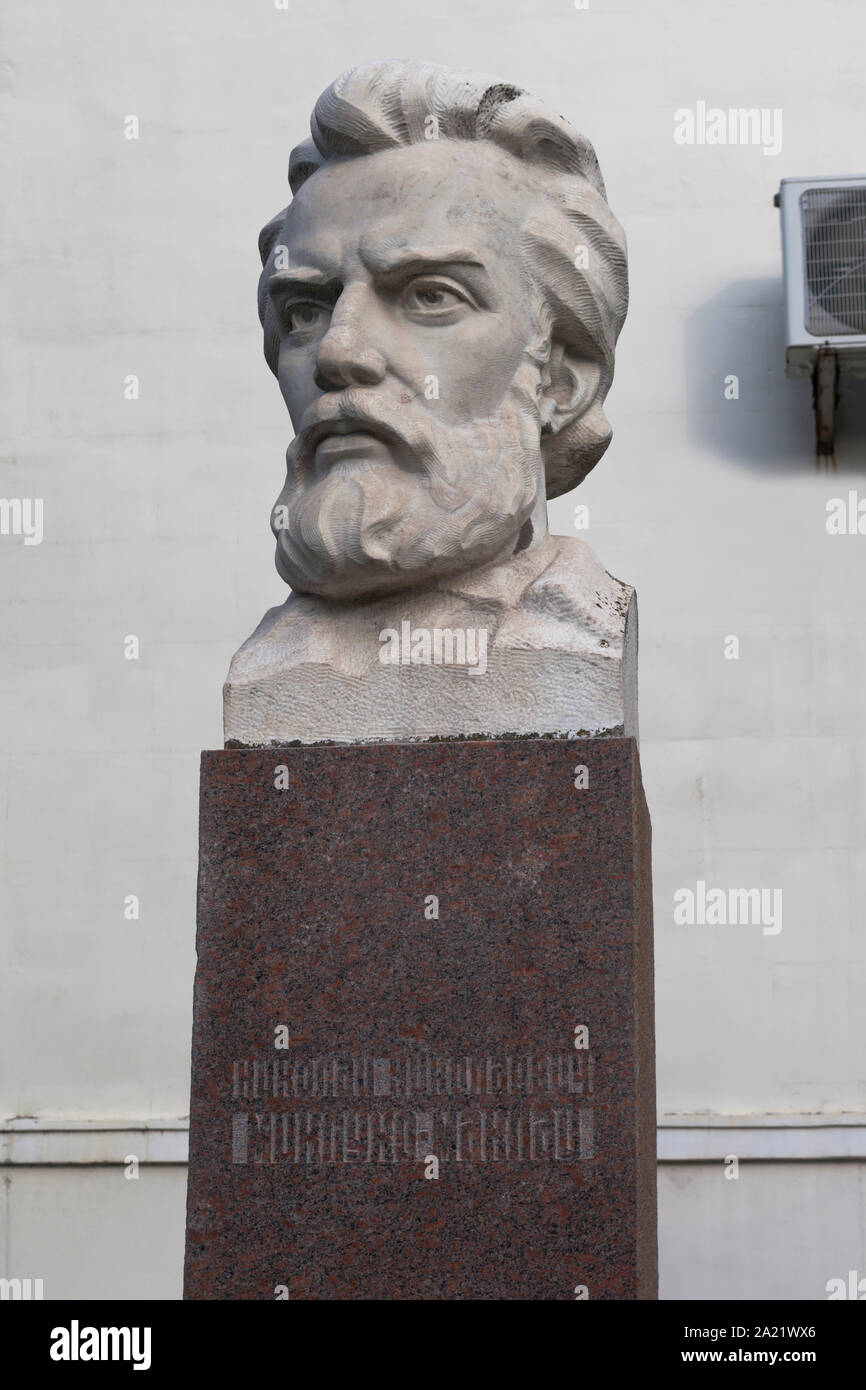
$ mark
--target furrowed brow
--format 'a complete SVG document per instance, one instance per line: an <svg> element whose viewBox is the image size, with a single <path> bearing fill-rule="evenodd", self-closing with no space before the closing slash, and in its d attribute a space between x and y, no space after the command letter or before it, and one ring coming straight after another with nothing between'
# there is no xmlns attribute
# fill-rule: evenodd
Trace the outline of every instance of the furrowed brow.
<svg viewBox="0 0 866 1390"><path fill-rule="evenodd" d="M342 289L342 285L339 279L317 270L299 267L291 270L277 271L268 281L268 292L271 298L280 298L290 295L304 295L332 303L336 301Z"/></svg>
<svg viewBox="0 0 866 1390"><path fill-rule="evenodd" d="M462 247L422 248L404 249L397 252L371 247L361 248L361 257L370 272L385 276L408 271L419 272L436 268L444 268L450 265L473 267L484 270L483 264L473 252Z"/></svg>

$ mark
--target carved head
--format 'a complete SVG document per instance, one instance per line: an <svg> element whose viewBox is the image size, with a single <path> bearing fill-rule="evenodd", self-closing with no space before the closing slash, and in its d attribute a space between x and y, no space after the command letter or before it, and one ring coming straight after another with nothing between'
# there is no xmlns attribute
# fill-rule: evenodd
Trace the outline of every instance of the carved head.
<svg viewBox="0 0 866 1390"><path fill-rule="evenodd" d="M278 570L294 589L347 600L417 585L508 556L533 543L547 499L575 487L599 459L612 434L601 407L613 376L615 343L628 306L625 235L609 209L595 153L585 138L522 91L485 76L460 74L429 64L388 62L355 68L338 78L315 103L309 139L293 151L288 172L294 200L261 231L259 303L267 361L276 375L297 433L287 452L287 480L273 513Z"/></svg>

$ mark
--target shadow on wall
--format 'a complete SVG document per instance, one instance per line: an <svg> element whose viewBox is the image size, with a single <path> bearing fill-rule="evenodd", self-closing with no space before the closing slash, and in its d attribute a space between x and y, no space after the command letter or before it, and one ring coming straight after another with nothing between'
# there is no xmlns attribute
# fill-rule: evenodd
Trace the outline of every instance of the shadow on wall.
<svg viewBox="0 0 866 1390"><path fill-rule="evenodd" d="M693 437L740 466L766 473L797 473L816 468L811 383L806 379L788 379L785 375L785 341L783 281L779 278L736 281L691 314L686 321L686 382L688 430ZM866 470L866 381L842 377L837 412L836 471L861 474ZM822 460L819 467L826 468L830 462Z"/></svg>

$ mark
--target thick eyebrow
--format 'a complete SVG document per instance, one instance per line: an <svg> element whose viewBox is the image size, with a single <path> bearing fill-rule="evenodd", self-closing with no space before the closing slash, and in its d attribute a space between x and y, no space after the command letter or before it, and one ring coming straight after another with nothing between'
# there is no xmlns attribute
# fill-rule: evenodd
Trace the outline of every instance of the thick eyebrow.
<svg viewBox="0 0 866 1390"><path fill-rule="evenodd" d="M451 265L459 265L484 270L484 265L473 252L462 247L444 248L413 248L392 252L374 247L361 247L360 252L361 258L371 272L383 275L413 270L418 271Z"/></svg>
<svg viewBox="0 0 866 1390"><path fill-rule="evenodd" d="M292 269L275 272L268 281L268 293L272 298L284 296L294 292L312 294L315 298L335 303L342 289L342 284L339 279L312 268L294 267Z"/></svg>

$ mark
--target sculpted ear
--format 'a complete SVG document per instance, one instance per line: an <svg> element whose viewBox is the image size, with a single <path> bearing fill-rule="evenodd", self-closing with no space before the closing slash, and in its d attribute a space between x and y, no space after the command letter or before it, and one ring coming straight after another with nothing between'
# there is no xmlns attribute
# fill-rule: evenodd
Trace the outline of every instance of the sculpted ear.
<svg viewBox="0 0 866 1390"><path fill-rule="evenodd" d="M555 434L579 417L593 402L597 393L600 376L600 365L569 350L565 345L554 340L549 358L542 371L542 392L539 404L543 433Z"/></svg>

